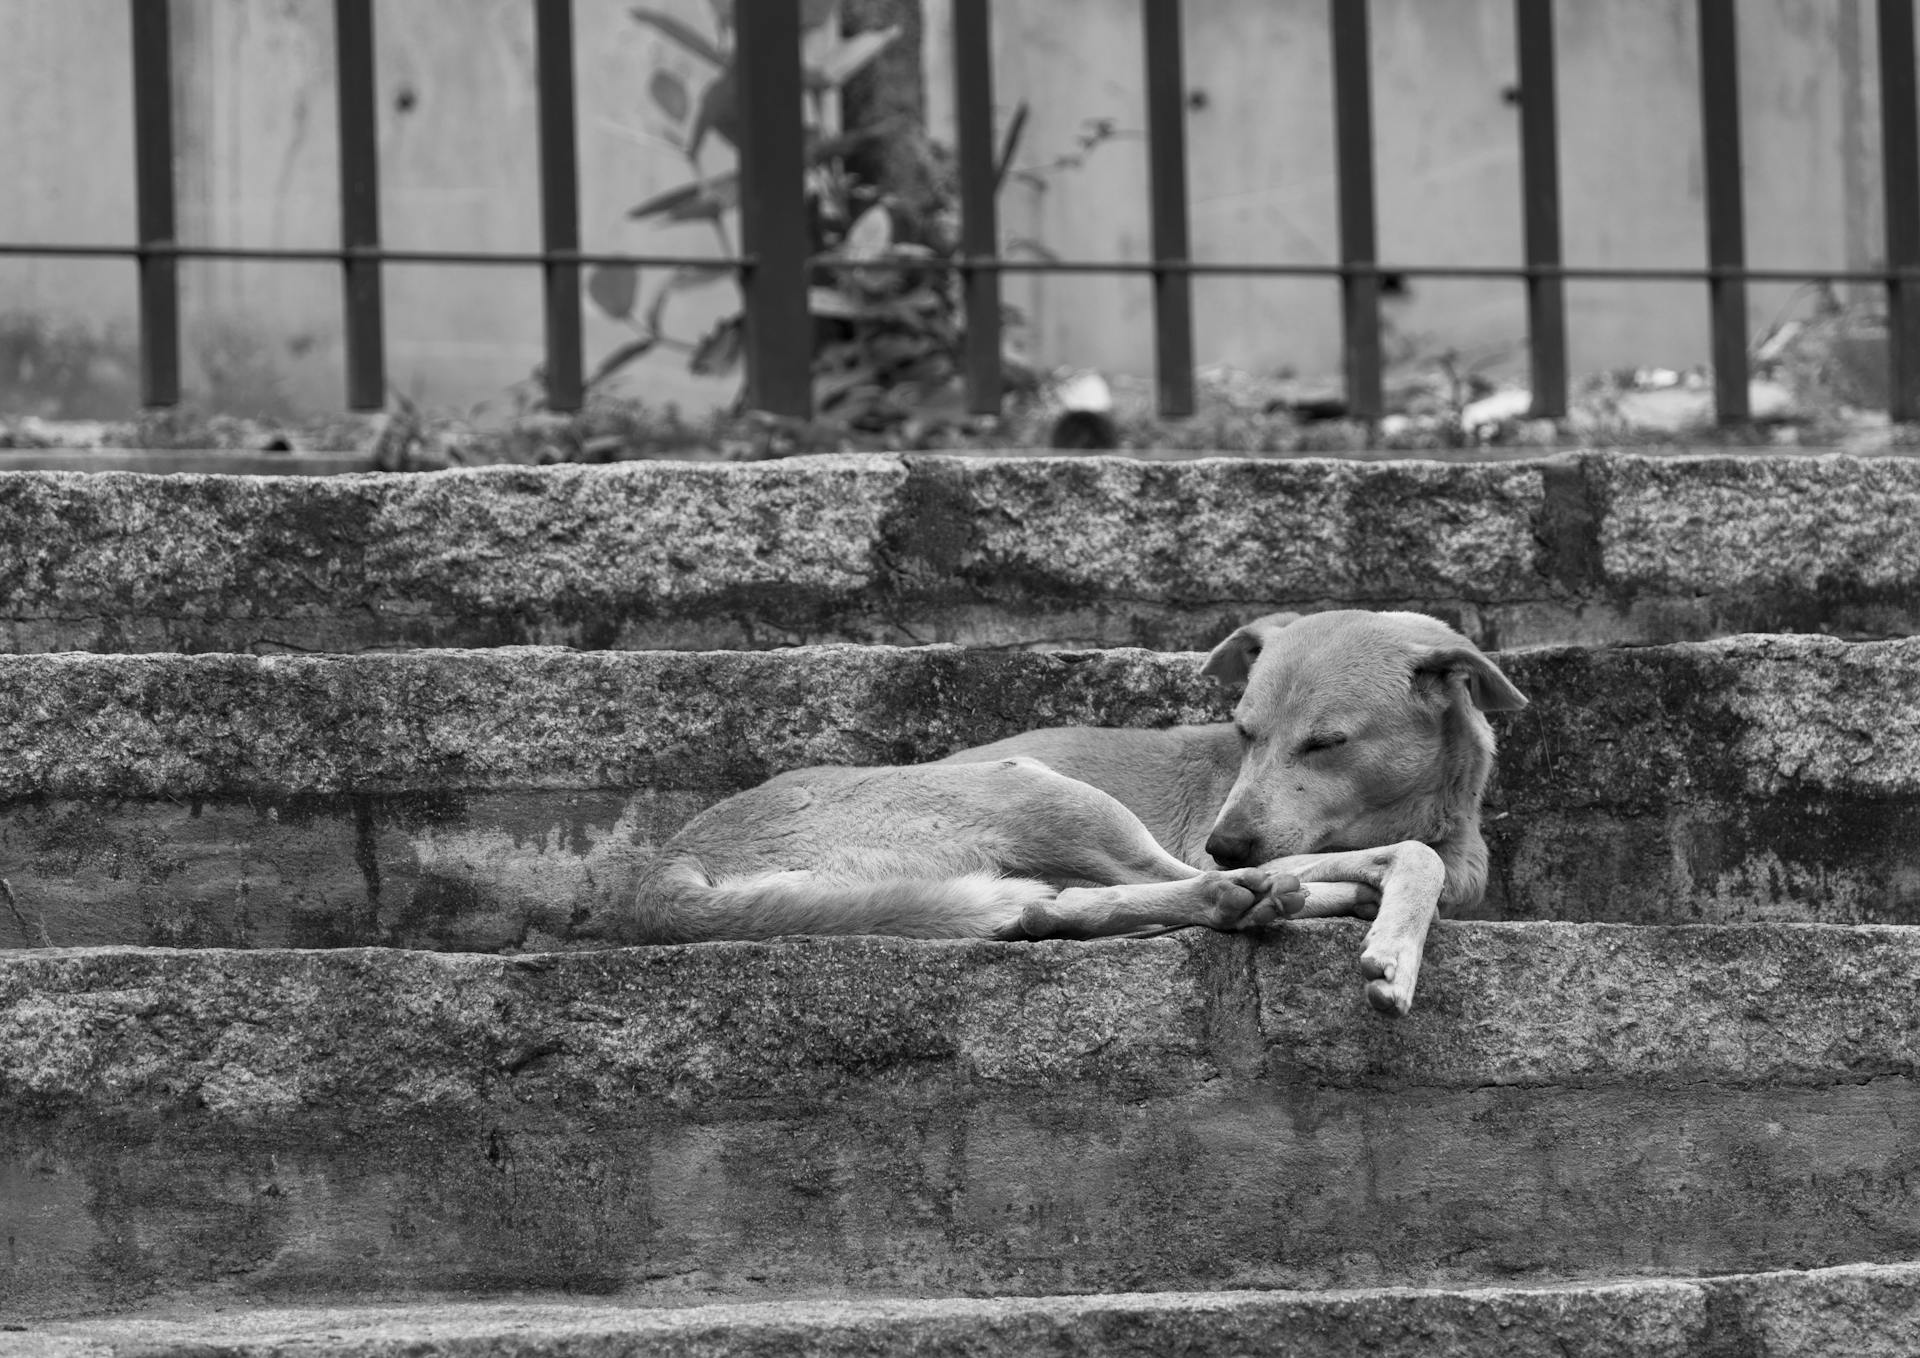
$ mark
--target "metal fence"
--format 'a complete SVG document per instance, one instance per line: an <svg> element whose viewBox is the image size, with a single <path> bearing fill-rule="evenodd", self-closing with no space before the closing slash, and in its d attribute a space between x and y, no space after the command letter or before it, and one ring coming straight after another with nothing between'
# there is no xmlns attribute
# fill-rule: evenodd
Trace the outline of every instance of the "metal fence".
<svg viewBox="0 0 1920 1358"><path fill-rule="evenodd" d="M1562 256L1553 0L1515 0L1524 259L1509 266L1436 266L1377 260L1368 0L1329 0L1341 257L1337 264L1193 261L1189 251L1181 0L1142 0L1152 256L1147 262L1013 259L999 255L989 0L954 0L955 75L962 230L957 258L966 322L965 368L970 409L991 414L1001 406L1001 276L1014 272L1151 275L1159 411L1175 418L1195 410L1191 279L1196 275L1338 278L1341 286L1348 409L1364 420L1382 415L1382 276L1513 279L1526 285L1534 414L1564 416L1568 398L1565 285L1570 280L1702 282L1709 306L1717 413L1724 424L1748 418L1748 285L1756 281L1869 283L1886 288L1891 413L1898 420L1920 419L1920 108L1916 102L1914 0L1877 0L1886 234L1885 266L1877 269L1750 269L1746 263L1735 0L1697 0L1707 262L1704 268L1570 267ZM782 415L810 413L813 327L806 290L819 263L807 255L800 0L749 0L734 7L741 111L742 253L732 260L580 251L572 0L534 0L543 242L537 253L394 250L381 246L372 0L336 0L341 231L337 249L213 247L182 243L176 236L169 0L131 0L138 242L122 246L0 241L0 255L131 258L138 262L142 397L148 406L176 405L180 393L179 260L191 258L336 262L342 271L348 406L373 410L386 401L382 267L385 263L535 265L544 271L546 388L553 409L576 410L584 397L581 270L592 264L733 266L742 278L748 404Z"/></svg>

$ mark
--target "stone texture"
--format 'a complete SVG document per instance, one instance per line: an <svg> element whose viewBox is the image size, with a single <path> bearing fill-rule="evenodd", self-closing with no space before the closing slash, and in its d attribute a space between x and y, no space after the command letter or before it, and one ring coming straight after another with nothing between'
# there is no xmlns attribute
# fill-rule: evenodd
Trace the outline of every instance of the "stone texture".
<svg viewBox="0 0 1920 1358"><path fill-rule="evenodd" d="M1283 607L1421 607L1458 623L1485 646L1695 639L1750 629L1900 636L1920 627L1919 465L1907 458L1676 458L1602 452L1503 462L965 457L859 455L740 465L654 463L322 478L0 472L0 648L13 650L332 652L531 643L603 648L767 647L820 641L1205 648L1247 616Z"/></svg>
<svg viewBox="0 0 1920 1358"><path fill-rule="evenodd" d="M1920 940L1904 929L1637 930L1566 926L1441 925L1415 1014L1395 1025L1370 1015L1352 969L1361 927L1330 922L1283 928L1260 940L1189 936L1134 943L1011 945L820 941L504 958L376 951L39 953L0 960L0 1221L15 1247L0 1265L0 1312L46 1316L166 1299L561 1289L645 1299L790 1296L820 1291L943 1293L1475 1282L1734 1270L1910 1257L1920 1246L1920 1123L1911 1010Z"/></svg>
<svg viewBox="0 0 1920 1358"><path fill-rule="evenodd" d="M1911 528L1920 509L1920 464L1902 458L1705 456L1685 459L1588 457L1582 461L1605 508L1598 543L1605 578L1626 589L1732 595L1750 591L1757 602L1811 589L1862 603L1903 597L1920 570L1920 539Z"/></svg>
<svg viewBox="0 0 1920 1358"><path fill-rule="evenodd" d="M1686 1358L1709 1333L1700 1287L1655 1282L1611 1287L1423 1292L1380 1289L1337 1295L1294 1293L1151 1293L1082 1297L805 1302L645 1311L586 1304L531 1303L157 1317L47 1326L28 1341L0 1335L0 1352L100 1358L137 1351L146 1358L293 1358L592 1358L644 1351L659 1358L914 1355L994 1358L1011 1353L1043 1353L1069 1358L1186 1353L1258 1353L1310 1358L1380 1355L1384 1358L1518 1358L1549 1351L1571 1358ZM1859 1320L1870 1324L1878 1314L1860 1306Z"/></svg>
<svg viewBox="0 0 1920 1358"><path fill-rule="evenodd" d="M1124 1097L1078 1082L1050 1091L967 1086L948 1091L883 1077L815 1099L655 1105L623 1115L556 1105L535 1075L501 1079L501 1102L483 1113L359 1117L323 1104L244 1127L195 1109L102 1118L71 1113L0 1125L0 1210L17 1248L0 1271L0 1314L78 1313L163 1299L486 1294L542 1288L652 1302L835 1294L998 1294L1233 1287L1487 1284L1912 1259L1920 1246L1910 1168L1920 1150L1911 1079L1812 1089L1616 1086L1588 1088L1346 1089L1222 1080L1199 1092Z"/></svg>
<svg viewBox="0 0 1920 1358"><path fill-rule="evenodd" d="M1360 1354L1420 1358L1499 1358L1551 1352L1571 1358L1711 1358L1734 1353L1770 1358L1819 1353L1834 1358L1907 1358L1920 1343L1920 1272L1912 1265L1864 1267L1530 1289L1490 1287L1459 1291L1368 1289L1336 1294L1285 1292L1144 1293L1077 1297L796 1302L654 1310L574 1300L210 1312L185 1310L35 1327L30 1334L0 1335L0 1354L60 1358L205 1358L574 1358L643 1351L669 1358L811 1355L851 1358L907 1352L963 1358L1027 1351L1090 1358L1187 1352L1284 1354L1291 1358L1341 1358Z"/></svg>
<svg viewBox="0 0 1920 1358"><path fill-rule="evenodd" d="M197 947L335 947L372 945L482 951L552 948L568 942L576 922L622 901L652 849L714 799L698 792L606 790L139 801L71 800L25 801L0 809L0 880L7 880L11 903L0 901L0 946L85 946L121 943Z"/></svg>
<svg viewBox="0 0 1920 1358"><path fill-rule="evenodd" d="M1404 1023L1368 1023L1353 971L1360 925L1337 920L1281 926L1256 941L1193 932L1151 941L1006 945L860 938L500 957L387 950L46 950L0 955L0 1096L14 1103L113 1112L135 1099L159 1109L187 1103L243 1122L302 1105L356 1106L373 1117L487 1105L500 1072L539 1063L541 1078L573 1110L621 1109L643 1099L813 1097L847 1082L894 1077L1026 1088L1087 1080L1125 1092L1192 1090L1228 1070L1259 1069L1278 1080L1455 1088L1631 1082L1815 1085L1913 1074L1920 1041L1910 1000L1920 973L1920 935L1899 928L1802 926L1697 928L1443 923L1432 939L1417 1012Z"/></svg>
<svg viewBox="0 0 1920 1358"><path fill-rule="evenodd" d="M1099 722L1126 726L1215 719L1223 710L1212 682L1198 678L1194 657L1163 658L1142 653L1059 656L833 647L774 653L579 653L543 648L352 657L63 655L0 658L0 799L48 796L181 798L360 791L450 793L494 789L635 786L737 790L781 770L810 764L911 762L1039 725Z"/></svg>
<svg viewBox="0 0 1920 1358"><path fill-rule="evenodd" d="M1468 600L1525 597L1539 590L1531 528L1542 504L1538 466L1215 459L1173 464L1101 458L919 462L915 469L929 499L951 507L966 538L943 561L926 552L927 560L990 599L1016 583L1043 597L1113 603L1237 605L1257 611L1267 599L1395 599Z"/></svg>
<svg viewBox="0 0 1920 1358"><path fill-rule="evenodd" d="M1269 1069L1322 1081L1377 1078L1434 1085L1575 1085L1619 1080L1791 1084L1909 1074L1920 1051L1920 1017L1911 1013L1907 952L1920 956L1920 935L1897 927L1754 926L1662 927L1461 924L1442 928L1430 938L1415 1022L1399 1027L1334 1021L1342 1007L1321 990L1339 972L1339 957L1296 945L1255 949L1263 1032L1287 1038L1270 1052Z"/></svg>
<svg viewBox="0 0 1920 1358"><path fill-rule="evenodd" d="M1737 1335L1758 1358L1786 1358L1790 1355L1815 1354L1867 1358L1920 1352L1920 1270L1910 1265L1819 1270L1800 1274L1761 1275L1720 1279L1707 1284L1708 1296L1715 1301L1713 1324L1732 1338ZM1742 1352L1729 1341L1721 1352Z"/></svg>
<svg viewBox="0 0 1920 1358"><path fill-rule="evenodd" d="M1623 811L1646 810L1688 795L1783 796L1805 791L1879 798L1911 795L1920 784L1920 651L1913 642L1851 643L1821 636L1744 636L1693 645L1620 651L1563 650L1517 653L1501 660L1531 700L1530 708L1502 721L1501 781L1516 809L1603 803Z"/></svg>
<svg viewBox="0 0 1920 1358"><path fill-rule="evenodd" d="M809 763L914 763L1022 730L1065 724L1152 726L1225 719L1228 702L1198 671L1199 656L1140 652L1025 654L958 650L827 647L768 653L580 653L543 648L352 657L62 655L0 658L0 798L274 796L635 786L729 792ZM1533 705L1499 721L1502 794L1513 811L1595 805L1635 813L1694 796L1777 796L1801 791L1885 799L1920 791L1920 640L1852 644L1821 637L1777 635L1646 650L1515 652L1500 659Z"/></svg>
<svg viewBox="0 0 1920 1358"><path fill-rule="evenodd" d="M853 455L832 460L729 466L636 463L607 468L498 468L417 476L354 475L326 478L0 473L0 595L11 600L13 649L351 651L382 647L558 641L594 646L637 643L674 644L675 629L691 616L696 640L739 645L782 643L868 594L878 571L872 554L906 473L897 459Z"/></svg>

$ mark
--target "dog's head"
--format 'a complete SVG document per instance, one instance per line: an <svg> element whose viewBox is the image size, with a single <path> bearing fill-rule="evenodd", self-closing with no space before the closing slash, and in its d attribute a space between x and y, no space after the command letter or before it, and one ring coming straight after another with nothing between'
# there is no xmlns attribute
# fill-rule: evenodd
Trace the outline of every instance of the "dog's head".
<svg viewBox="0 0 1920 1358"><path fill-rule="evenodd" d="M1244 625L1214 649L1202 670L1239 694L1233 721L1243 749L1238 776L1212 828L1206 849L1223 868L1253 865L1293 854L1423 841L1438 849L1448 864L1447 905L1475 902L1484 888L1487 855L1478 831L1479 802L1492 766L1495 739L1483 713L1523 708L1527 700L1471 641L1434 619L1421 614L1337 611L1309 615L1275 614Z"/></svg>

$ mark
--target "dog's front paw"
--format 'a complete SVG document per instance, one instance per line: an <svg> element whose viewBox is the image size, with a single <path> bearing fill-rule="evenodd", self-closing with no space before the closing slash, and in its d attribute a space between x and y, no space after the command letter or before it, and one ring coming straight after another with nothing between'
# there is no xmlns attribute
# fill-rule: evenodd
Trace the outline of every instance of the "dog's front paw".
<svg viewBox="0 0 1920 1358"><path fill-rule="evenodd" d="M1204 873L1198 882L1206 901L1206 924L1217 930L1232 932L1266 927L1281 919L1297 915L1305 904L1305 894L1297 878L1257 867Z"/></svg>
<svg viewBox="0 0 1920 1358"><path fill-rule="evenodd" d="M1407 966L1384 947L1371 946L1362 954L1359 965L1362 975L1366 978L1365 991L1368 1003L1376 1011L1388 1017L1404 1017L1411 1009L1419 965Z"/></svg>

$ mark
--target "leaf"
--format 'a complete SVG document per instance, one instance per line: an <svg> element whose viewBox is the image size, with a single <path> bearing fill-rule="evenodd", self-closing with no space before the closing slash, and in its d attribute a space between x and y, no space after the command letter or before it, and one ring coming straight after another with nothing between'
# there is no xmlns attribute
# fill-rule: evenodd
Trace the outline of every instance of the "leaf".
<svg viewBox="0 0 1920 1358"><path fill-rule="evenodd" d="M625 319L631 316L639 285L640 271L636 266L625 264L602 264L592 266L588 274L586 289L589 296L605 315L615 319Z"/></svg>
<svg viewBox="0 0 1920 1358"><path fill-rule="evenodd" d="M939 293L929 286L921 286L906 294L888 301L881 308L882 313L891 319L910 324L923 322L927 315L940 311L943 304Z"/></svg>
<svg viewBox="0 0 1920 1358"><path fill-rule="evenodd" d="M1019 254L1025 254L1047 263L1058 263L1062 259L1058 253L1040 241L1030 238L1021 237L1009 240L1005 246L1006 254L1010 257Z"/></svg>
<svg viewBox="0 0 1920 1358"><path fill-rule="evenodd" d="M734 278L737 273L735 266L726 264L708 265L684 265L676 267L669 280L669 286L676 290L687 290L715 282Z"/></svg>
<svg viewBox="0 0 1920 1358"><path fill-rule="evenodd" d="M1030 112L1028 101L1021 100L1016 106L1010 118L996 163L994 185L996 193L1003 189L1012 167L1013 160L1025 130Z"/></svg>
<svg viewBox="0 0 1920 1358"><path fill-rule="evenodd" d="M738 368L742 358L744 345L743 316L735 315L723 319L698 342L689 363L689 371L700 376L727 376Z"/></svg>
<svg viewBox="0 0 1920 1358"><path fill-rule="evenodd" d="M636 220L671 212L702 199L707 194L709 186L704 182L680 186L657 194L628 210L627 217Z"/></svg>
<svg viewBox="0 0 1920 1358"><path fill-rule="evenodd" d="M735 74L731 67L726 67L703 91L688 141L687 156L696 157L706 133L711 130L734 147L739 145L740 117Z"/></svg>
<svg viewBox="0 0 1920 1358"><path fill-rule="evenodd" d="M662 69L655 71L649 82L649 93L657 107L676 123L684 121L691 109L691 97L684 82L673 72Z"/></svg>
<svg viewBox="0 0 1920 1358"><path fill-rule="evenodd" d="M883 257L892 245L893 227L891 215L883 204L875 204L860 215L850 226L842 243L840 255L850 262L864 263Z"/></svg>
<svg viewBox="0 0 1920 1358"><path fill-rule="evenodd" d="M872 381L861 381L847 387L819 407L823 413L850 424L857 424L869 419L877 412L885 408L887 401L887 392L884 386Z"/></svg>
<svg viewBox="0 0 1920 1358"><path fill-rule="evenodd" d="M824 373L842 371L864 365L866 360L864 347L855 340L833 341L819 346L816 352L813 367L816 373Z"/></svg>
<svg viewBox="0 0 1920 1358"><path fill-rule="evenodd" d="M852 36L821 57L809 67L808 75L828 88L837 88L872 62L899 36L902 30L896 26L884 29L872 30Z"/></svg>
<svg viewBox="0 0 1920 1358"><path fill-rule="evenodd" d="M866 127L832 137L819 137L809 128L808 163L816 165L845 156L881 139L880 129Z"/></svg>
<svg viewBox="0 0 1920 1358"><path fill-rule="evenodd" d="M716 281L736 276L732 266L718 265L685 265L677 267L657 292L648 310L645 323L648 330L655 333L662 332L665 308L671 296L680 291L688 290Z"/></svg>
<svg viewBox="0 0 1920 1358"><path fill-rule="evenodd" d="M890 393L884 386L864 385L848 392L836 408L836 417L855 428L874 430L885 427L895 413Z"/></svg>
<svg viewBox="0 0 1920 1358"><path fill-rule="evenodd" d="M910 363L925 358L936 350L936 342L926 337L910 334L877 335L869 342L868 351L874 363L884 369Z"/></svg>
<svg viewBox="0 0 1920 1358"><path fill-rule="evenodd" d="M915 417L931 423L946 424L962 424L971 419L964 380L949 378L919 393L913 407Z"/></svg>
<svg viewBox="0 0 1920 1358"><path fill-rule="evenodd" d="M627 217L636 220L663 215L670 221L679 222L713 220L739 204L739 183L737 173L729 173L662 192L628 210Z"/></svg>
<svg viewBox="0 0 1920 1358"><path fill-rule="evenodd" d="M816 376L813 387L815 409L823 413L831 411L844 395L858 388L875 386L876 375L870 368L857 367L847 371Z"/></svg>
<svg viewBox="0 0 1920 1358"><path fill-rule="evenodd" d="M646 335L627 342L617 347L602 360L587 379L586 386L591 389L648 353L655 347L657 336Z"/></svg>
<svg viewBox="0 0 1920 1358"><path fill-rule="evenodd" d="M726 56L711 40L673 15L647 7L636 6L629 11L633 20L657 30L690 52L718 66L726 65Z"/></svg>
<svg viewBox="0 0 1920 1358"><path fill-rule="evenodd" d="M817 317L852 320L860 318L866 314L862 306L844 293L832 288L814 287L808 290L808 303L811 314Z"/></svg>

